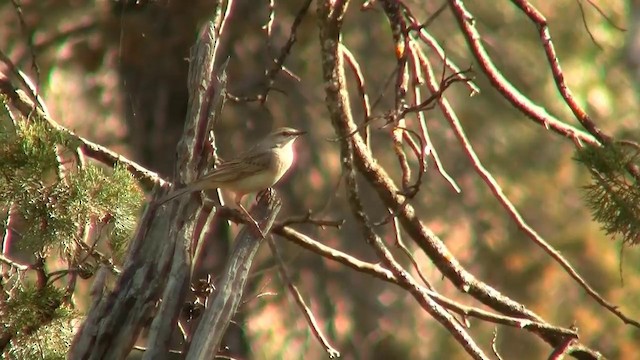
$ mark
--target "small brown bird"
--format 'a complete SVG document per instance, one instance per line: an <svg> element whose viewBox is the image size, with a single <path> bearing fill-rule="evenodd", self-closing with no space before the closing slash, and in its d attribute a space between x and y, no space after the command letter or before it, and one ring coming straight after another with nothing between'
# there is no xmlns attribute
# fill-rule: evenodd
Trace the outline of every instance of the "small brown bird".
<svg viewBox="0 0 640 360"><path fill-rule="evenodd" d="M293 146L294 140L306 133L292 128L284 127L272 132L249 150L235 159L224 162L207 174L184 187L173 192L158 200L158 204L163 204L177 197L190 192L219 188L233 192L236 205L255 223L255 221L241 203L244 196L250 193L261 191L276 184L289 169L293 163L295 156L295 151Z"/></svg>

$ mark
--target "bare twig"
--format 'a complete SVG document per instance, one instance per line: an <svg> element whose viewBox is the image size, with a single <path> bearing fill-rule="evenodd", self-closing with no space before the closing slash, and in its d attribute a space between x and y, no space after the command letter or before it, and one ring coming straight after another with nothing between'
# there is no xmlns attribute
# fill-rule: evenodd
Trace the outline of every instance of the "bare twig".
<svg viewBox="0 0 640 360"><path fill-rule="evenodd" d="M345 219L337 220L317 219L311 216L314 214L309 209L305 215L289 217L278 224L281 226L287 226L295 224L303 224L307 223L315 225L323 228L326 227L333 227L339 230L344 223L345 223Z"/></svg>
<svg viewBox="0 0 640 360"><path fill-rule="evenodd" d="M589 36L591 40L598 48L598 49L603 50L602 46L598 43L595 37L591 31L587 22L586 15L584 11L583 7L580 1L581 0L576 0L576 2L578 6L580 11L583 24L583 25Z"/></svg>
<svg viewBox="0 0 640 360"><path fill-rule="evenodd" d="M340 353L331 345L319 326L312 311L306 304L300 293L288 274L279 251L272 238L268 237L268 244L275 258L278 265L279 274L289 290L289 292L302 312L314 336L321 344L329 355L329 358L335 358L340 357Z"/></svg>
<svg viewBox="0 0 640 360"><path fill-rule="evenodd" d="M94 19L87 20L83 19L77 23L57 29L50 29L55 32L44 34L42 34L47 36L41 39L36 39L36 41L33 45L34 52L36 53L44 51L49 47L58 45L68 39L89 34L94 31L98 30L98 21ZM21 52L15 55L16 63L19 67L27 60L27 56L31 56L30 52Z"/></svg>
<svg viewBox="0 0 640 360"><path fill-rule="evenodd" d="M446 2L443 2L441 6L431 15L429 17L425 22L419 23L416 21L411 22L410 26L408 26L408 30L413 31L419 31L426 30L429 26L432 23L446 10L447 6ZM401 3L404 12L410 20L413 18L409 7L405 3Z"/></svg>
<svg viewBox="0 0 640 360"><path fill-rule="evenodd" d="M396 217L394 217L392 222L395 241L396 247L400 248L405 254L410 261L414 269L422 281L429 290L434 290L433 286L429 282L422 272L419 265L411 252L404 243L402 239L401 231L399 223Z"/></svg>
<svg viewBox="0 0 640 360"><path fill-rule="evenodd" d="M443 62L443 63L452 73L457 74L464 80L470 91L470 97L480 92L479 87L470 79L463 76L464 72L451 60L446 56L444 51L438 42L426 29L426 25L420 24L412 13L408 6L404 5L404 11L410 23L409 30L414 31L418 31L419 38L437 54ZM446 2L443 5L429 20L434 19L441 13L440 11L446 8ZM415 45L415 40L411 42Z"/></svg>
<svg viewBox="0 0 640 360"><path fill-rule="evenodd" d="M408 291L410 285L401 281L389 270L379 264L374 264L362 261L348 254L320 243L312 238L289 227L283 227L276 224L273 228L272 233L279 235L291 242L323 257L329 260L337 262L355 271L372 276L378 279L398 286ZM494 323L517 328L522 328L535 333L546 333L552 336L566 336L577 339L577 332L570 329L555 327L544 322L492 313L482 309L463 305L445 297L438 293L425 288L420 288L442 306L465 317L473 317Z"/></svg>
<svg viewBox="0 0 640 360"><path fill-rule="evenodd" d="M26 95L31 101L30 105L32 106L27 113L25 110L20 112L26 113L25 118L29 119L35 110L36 103L44 113L49 117L49 113L47 108L37 91L37 86L28 76L28 75L21 71L5 53L0 48L0 59L7 67L10 72L14 75L13 77L18 80L23 89L25 89ZM0 72L0 81L5 82L9 82L10 78L8 74L6 75Z"/></svg>
<svg viewBox="0 0 640 360"><path fill-rule="evenodd" d="M13 268L14 268L19 271L25 271L31 268L31 266L22 264L18 262L14 261L4 255L4 254L0 254L0 262L1 262L8 265Z"/></svg>
<svg viewBox="0 0 640 360"><path fill-rule="evenodd" d="M503 360L498 351L497 346L498 330L496 327L493 332L493 337L491 343L492 350L494 354L498 360Z"/></svg>
<svg viewBox="0 0 640 360"><path fill-rule="evenodd" d="M397 124L399 125L394 127L390 130L394 150L400 167L402 189L408 189L410 185L411 177L411 168L409 164L408 159L403 147L403 135L405 131L402 129L406 128L406 122L404 118L399 118Z"/></svg>
<svg viewBox="0 0 640 360"><path fill-rule="evenodd" d="M460 188L452 177L445 170L437 151L433 145L429 133L424 112L420 111L417 114L421 132L427 148L431 150L429 153L434 161L436 168L440 174L450 185L457 193L462 192ZM424 81L424 76L422 70L428 60L421 50L417 46L413 40L409 47L409 55L412 59L413 70L416 78L421 80L421 82ZM417 106L418 104L423 102L420 88L417 83L414 87L414 102L413 106ZM456 72L458 79L463 81L468 84L474 84L464 78L463 73ZM448 62L446 56L444 59L445 64Z"/></svg>
<svg viewBox="0 0 640 360"><path fill-rule="evenodd" d="M615 23L611 17L606 14L605 13L597 4L592 1L594 0L586 0L610 25L620 31L625 31L627 30L623 27ZM576 0L579 1L581 0Z"/></svg>
<svg viewBox="0 0 640 360"><path fill-rule="evenodd" d="M297 39L297 30L305 16L310 6L312 0L306 0L294 19L291 28L289 37L286 43L282 48L278 57L274 61L273 65L271 67L265 74L266 83L265 88L262 94L258 96L257 100L259 100L262 104L266 102L268 95L275 81L275 78L279 72L283 69L284 63Z"/></svg>
<svg viewBox="0 0 640 360"><path fill-rule="evenodd" d="M521 231L527 235L531 240L548 254L553 259L593 298L599 303L625 322L640 327L640 323L626 316L619 310L617 306L609 303L599 295L597 291L590 286L577 272L565 258L552 246L545 241L524 219L502 190L500 186L492 175L482 164L470 143L456 115L451 106L446 99L441 99L439 103L441 111L449 123L450 126L476 171L492 192L496 198ZM433 72L427 62L427 73L428 85L433 91L437 91L437 82L435 81Z"/></svg>
<svg viewBox="0 0 640 360"><path fill-rule="evenodd" d="M8 256L10 252L12 246L13 234L13 223L15 220L13 215L15 210L15 205L12 201L7 207L6 217L3 225L5 230L2 238L2 242L0 245L0 255L4 256ZM4 272L4 266L0 266L0 277Z"/></svg>
<svg viewBox="0 0 640 360"><path fill-rule="evenodd" d="M21 29L26 40L27 46L30 52L31 59L32 61L31 66L35 73L36 80L34 84L35 85L34 94L34 98L39 98L39 92L40 70L37 64L37 60L35 48L33 42L34 37L31 29L27 26L21 6L18 0L11 0L12 3L17 13Z"/></svg>
<svg viewBox="0 0 640 360"><path fill-rule="evenodd" d="M581 125L603 145L608 145L613 142L614 138L606 134L596 125L594 121L577 101L565 81L565 77L560 65L553 43L546 19L532 4L525 0L512 0L512 2L522 10L537 27L541 43L544 50L557 88L565 102ZM629 173L638 181L640 181L640 168L632 163L627 163L625 167Z"/></svg>
<svg viewBox="0 0 640 360"><path fill-rule="evenodd" d="M340 43L340 48L342 56L344 56L347 63L351 69L355 77L357 86L358 93L361 99L364 116L362 124L367 124L371 116L371 107L368 95L365 88L365 82L363 73L359 64L355 57L351 52L344 44ZM368 146L370 147L370 135L368 127L364 127L364 132L363 137Z"/></svg>
<svg viewBox="0 0 640 360"><path fill-rule="evenodd" d="M265 31L267 36L267 40L270 44L270 39L272 34L272 30L275 17L275 1L273 0L268 0L268 16L267 21L262 27Z"/></svg>
<svg viewBox="0 0 640 360"><path fill-rule="evenodd" d="M514 87L502 74L496 67L485 49L478 31L475 26L473 16L466 8L462 0L449 0L454 15L473 54L484 73L494 88L500 92L504 98L508 100L514 107L518 109L524 114L547 129L551 130L576 142L582 142L597 146L601 143L593 136L565 123L549 114L546 110L533 102Z"/></svg>
<svg viewBox="0 0 640 360"><path fill-rule="evenodd" d="M597 139L600 143L605 144L610 142L611 138L607 135L597 126L575 98L566 83L565 78L555 51L546 19L532 4L525 0L512 0L513 3L522 10L537 27L541 43L543 47L558 90L565 101L577 119L587 131Z"/></svg>

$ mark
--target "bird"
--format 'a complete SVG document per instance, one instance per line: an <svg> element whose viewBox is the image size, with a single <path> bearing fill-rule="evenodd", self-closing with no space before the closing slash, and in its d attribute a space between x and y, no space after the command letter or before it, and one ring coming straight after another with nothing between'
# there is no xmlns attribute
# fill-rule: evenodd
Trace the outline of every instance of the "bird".
<svg viewBox="0 0 640 360"><path fill-rule="evenodd" d="M247 194L261 191L276 184L290 168L295 158L295 150L293 145L296 139L307 132L288 127L282 127L273 131L247 151L241 154L237 158L224 162L203 176L190 183L183 188L173 191L157 201L159 205L163 204L187 193L218 188L235 193L234 202L238 207L254 224L260 230L256 222L242 205L242 200Z"/></svg>

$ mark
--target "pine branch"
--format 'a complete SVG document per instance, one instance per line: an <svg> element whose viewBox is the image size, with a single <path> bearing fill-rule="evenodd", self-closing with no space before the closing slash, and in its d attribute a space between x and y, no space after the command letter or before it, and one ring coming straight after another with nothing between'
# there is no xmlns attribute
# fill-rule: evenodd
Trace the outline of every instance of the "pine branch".
<svg viewBox="0 0 640 360"><path fill-rule="evenodd" d="M640 243L640 187L626 172L627 166L636 162L637 158L637 149L613 143L602 147L587 146L577 151L576 160L587 166L592 178L591 183L584 187L584 198L592 213L593 219L601 224L604 231L612 237L619 236L625 244L636 245Z"/></svg>
<svg viewBox="0 0 640 360"><path fill-rule="evenodd" d="M40 119L53 129L57 130L67 135L71 141L75 142L82 152L86 155L110 167L114 167L119 163L123 165L142 185L147 190L151 190L155 185L164 187L170 184L156 173L119 154L79 136L70 130L60 125L39 108L36 108L36 119ZM5 95L10 105L19 110L23 117L31 119L31 114L34 109L34 104L25 93L15 88L7 78L0 76L0 94Z"/></svg>

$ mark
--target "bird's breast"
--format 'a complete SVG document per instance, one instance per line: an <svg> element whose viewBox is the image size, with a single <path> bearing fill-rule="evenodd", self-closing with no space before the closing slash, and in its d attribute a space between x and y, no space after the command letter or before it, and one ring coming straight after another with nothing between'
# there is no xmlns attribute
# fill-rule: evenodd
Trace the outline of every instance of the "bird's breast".
<svg viewBox="0 0 640 360"><path fill-rule="evenodd" d="M292 148L292 143L289 143L282 148L276 149L275 148L274 165L277 178L276 182L284 175L291 166L294 160L294 152Z"/></svg>

